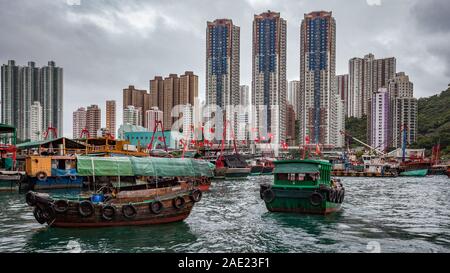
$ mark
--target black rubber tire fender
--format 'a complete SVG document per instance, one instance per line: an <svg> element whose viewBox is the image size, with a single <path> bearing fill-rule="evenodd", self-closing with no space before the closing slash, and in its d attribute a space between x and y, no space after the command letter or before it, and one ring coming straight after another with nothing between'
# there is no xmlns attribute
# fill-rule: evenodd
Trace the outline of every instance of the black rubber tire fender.
<svg viewBox="0 0 450 273"><path fill-rule="evenodd" d="M33 214L35 218L39 224L44 224L47 220L44 215L44 212L42 208L38 206L36 206L33 211Z"/></svg>
<svg viewBox="0 0 450 273"><path fill-rule="evenodd" d="M310 196L309 200L311 204L311 205L315 206L319 206L323 201L323 195L317 192L313 192Z"/></svg>
<svg viewBox="0 0 450 273"><path fill-rule="evenodd" d="M183 208L185 204L185 199L183 197L177 196L179 197L175 197L172 201L172 204L174 208L179 209Z"/></svg>
<svg viewBox="0 0 450 273"><path fill-rule="evenodd" d="M36 197L34 192L30 191L28 191L25 196L26 203L30 206L35 206L37 202L36 201Z"/></svg>
<svg viewBox="0 0 450 273"><path fill-rule="evenodd" d="M63 213L67 212L67 211L69 207L69 202L67 200L61 199L60 200L56 200L53 204L54 210L58 213Z"/></svg>
<svg viewBox="0 0 450 273"><path fill-rule="evenodd" d="M102 218L105 220L109 221L113 219L116 213L116 208L114 206L110 205L104 205L102 208Z"/></svg>
<svg viewBox="0 0 450 273"><path fill-rule="evenodd" d="M164 206L162 202L157 200L154 201L149 204L149 208L152 213L154 214L158 214L163 210Z"/></svg>
<svg viewBox="0 0 450 273"><path fill-rule="evenodd" d="M95 210L95 208L92 202L88 200L84 200L79 203L79 205L78 210L81 216L85 217L89 217L94 214Z"/></svg>
<svg viewBox="0 0 450 273"><path fill-rule="evenodd" d="M130 203L122 206L122 213L125 218L131 219L137 216L137 210L135 206Z"/></svg>
<svg viewBox="0 0 450 273"><path fill-rule="evenodd" d="M266 203L270 203L273 202L276 196L274 191L270 188L269 188L265 190L264 190L263 194L261 195L263 195L263 199Z"/></svg>
<svg viewBox="0 0 450 273"><path fill-rule="evenodd" d="M202 192L198 189L194 189L190 194L189 196L192 201L196 203L197 202L199 202L202 198Z"/></svg>

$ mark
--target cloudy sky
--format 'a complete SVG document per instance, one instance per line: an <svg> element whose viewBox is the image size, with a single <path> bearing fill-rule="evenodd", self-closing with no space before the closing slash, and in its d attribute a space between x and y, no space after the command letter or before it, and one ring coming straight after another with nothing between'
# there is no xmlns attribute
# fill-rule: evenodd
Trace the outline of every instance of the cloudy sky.
<svg viewBox="0 0 450 273"><path fill-rule="evenodd" d="M205 36L206 22L219 18L231 18L235 24L241 27L241 84L251 85L251 31L253 15L269 10L278 11L288 24L288 80L299 79L299 26L304 14L316 10L332 11L337 23L337 74L348 73L348 59L357 56L361 57L370 52L379 58L393 56L397 57L397 70L407 72L414 84L416 97L428 96L444 90L450 82L450 1L446 0L200 0L12 0L0 0L0 61L5 64L10 58L16 60L21 66L32 60L41 66L52 60L64 69L64 134L71 137L72 125L72 112L78 107L96 103L104 110L106 99L116 99L121 110L122 89L129 85L148 90L148 81L156 75L166 76L170 73L182 74L185 70L192 70L200 77L200 97L204 97L205 75ZM118 125L122 121L121 111L118 111Z"/></svg>

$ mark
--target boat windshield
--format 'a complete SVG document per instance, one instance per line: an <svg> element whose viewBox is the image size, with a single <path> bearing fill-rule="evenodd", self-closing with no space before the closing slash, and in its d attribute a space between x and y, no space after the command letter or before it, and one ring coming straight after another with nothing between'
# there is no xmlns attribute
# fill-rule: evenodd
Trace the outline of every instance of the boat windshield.
<svg viewBox="0 0 450 273"><path fill-rule="evenodd" d="M277 180L292 181L299 181L312 182L316 181L320 179L320 177L319 173L281 173L277 174Z"/></svg>

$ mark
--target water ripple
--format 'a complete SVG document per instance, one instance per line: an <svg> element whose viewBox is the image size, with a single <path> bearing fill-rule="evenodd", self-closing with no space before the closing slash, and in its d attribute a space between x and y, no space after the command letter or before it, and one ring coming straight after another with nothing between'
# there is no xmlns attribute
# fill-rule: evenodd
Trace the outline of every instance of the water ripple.
<svg viewBox="0 0 450 273"><path fill-rule="evenodd" d="M450 252L450 206L448 201L450 196L450 181L444 176L436 176L424 178L343 178L346 189L346 196L342 211L334 215L322 216L275 213L268 212L259 196L259 183L272 181L271 176L259 176L240 181L214 181L210 191L204 194L202 201L196 205L188 219L183 222L156 226L89 229L66 229L50 228L37 224L30 208L24 203L24 196L16 193L0 193L0 252L73 252L73 245L78 246L80 252L366 252L370 251L370 245L377 244L381 252Z"/></svg>

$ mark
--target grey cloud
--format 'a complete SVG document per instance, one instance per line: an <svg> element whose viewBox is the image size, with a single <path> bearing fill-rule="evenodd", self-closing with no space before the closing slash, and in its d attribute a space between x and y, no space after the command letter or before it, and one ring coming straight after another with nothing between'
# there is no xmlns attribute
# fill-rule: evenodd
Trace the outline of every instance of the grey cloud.
<svg viewBox="0 0 450 273"><path fill-rule="evenodd" d="M156 75L165 76L170 73L182 73L186 70L193 70L200 78L200 94L204 95L205 77L205 34L206 22L219 18L231 18L241 29L241 84L251 84L251 41L253 16L268 9L279 11L288 23L288 80L299 78L299 26L304 14L314 10L332 10L337 22L337 73L348 73L348 59L372 52L378 57L396 56L398 69L408 73L415 85L417 96L427 96L437 92L447 85L448 75L449 52L439 44L445 44L429 31L434 27L441 32L446 31L441 13L433 15L432 5L422 4L429 1L382 1L380 6L369 6L365 0L287 0L283 1L267 0L260 1L254 0L179 0L150 1L138 0L81 0L81 6L69 6L65 0L0 0L0 60L4 63L9 59L14 59L21 65L32 59L39 65L44 65L51 59L64 68L65 108L64 119L66 136L71 134L72 110L93 103L99 104L104 113L106 99L116 99L121 109L122 89L131 84L142 89L148 89L148 81ZM442 11L448 10L447 0L433 2ZM118 110L118 124L121 124L121 111ZM435 18L425 22L426 14ZM423 28L413 27L421 23Z"/></svg>

